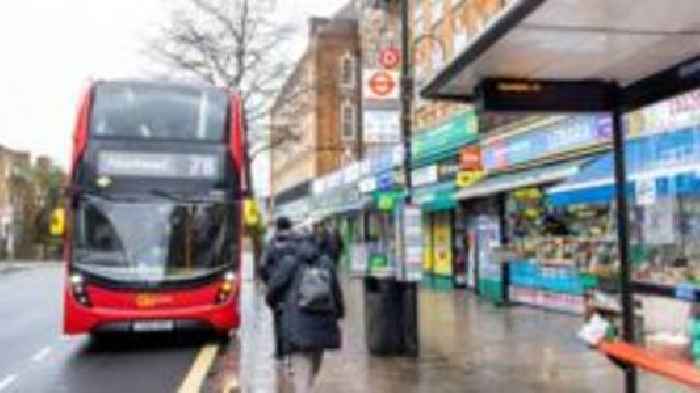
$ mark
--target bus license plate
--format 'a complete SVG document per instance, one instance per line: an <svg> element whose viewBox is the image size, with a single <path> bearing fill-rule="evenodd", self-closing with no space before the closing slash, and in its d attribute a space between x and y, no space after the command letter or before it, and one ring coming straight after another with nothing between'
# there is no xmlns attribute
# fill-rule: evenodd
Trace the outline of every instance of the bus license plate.
<svg viewBox="0 0 700 393"><path fill-rule="evenodd" d="M168 320L162 321L146 321L134 322L133 329L137 332L151 332L166 331L170 331L174 330L174 321Z"/></svg>

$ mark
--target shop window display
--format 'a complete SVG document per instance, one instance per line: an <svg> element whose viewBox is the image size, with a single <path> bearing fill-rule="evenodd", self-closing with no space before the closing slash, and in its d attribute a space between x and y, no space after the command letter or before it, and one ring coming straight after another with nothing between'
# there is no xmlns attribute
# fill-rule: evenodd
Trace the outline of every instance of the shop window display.
<svg viewBox="0 0 700 393"><path fill-rule="evenodd" d="M541 307L580 314L584 312L584 295L588 290L599 285L600 278L616 278L619 267L614 230L614 212L609 203L571 205L563 207L548 206L544 188L526 188L507 194L505 211L507 244L499 249L501 262L510 264L511 300Z"/></svg>

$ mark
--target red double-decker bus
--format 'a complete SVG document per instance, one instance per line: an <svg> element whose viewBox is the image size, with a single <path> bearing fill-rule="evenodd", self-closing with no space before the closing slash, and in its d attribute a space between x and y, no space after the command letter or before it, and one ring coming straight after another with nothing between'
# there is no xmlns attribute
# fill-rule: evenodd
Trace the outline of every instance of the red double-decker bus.
<svg viewBox="0 0 700 393"><path fill-rule="evenodd" d="M223 335L240 325L239 300L242 225L241 212L245 173L243 108L239 96L214 87L157 82L127 81L100 81L92 84L82 99L75 130L67 207L67 223L65 248L66 280L64 295L64 332L68 334L209 329Z"/></svg>

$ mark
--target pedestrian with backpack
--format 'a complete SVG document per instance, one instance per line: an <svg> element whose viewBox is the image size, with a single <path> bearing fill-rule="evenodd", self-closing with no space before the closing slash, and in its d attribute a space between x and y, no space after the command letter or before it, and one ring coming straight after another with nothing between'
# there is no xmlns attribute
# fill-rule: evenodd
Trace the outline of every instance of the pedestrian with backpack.
<svg viewBox="0 0 700 393"><path fill-rule="evenodd" d="M267 284L277 268L281 263L284 258L293 258L296 254L300 241L299 236L292 231L292 223L290 219L284 216L278 218L276 222L276 226L274 234L264 249L262 260L258 273L262 281ZM281 312L279 304L269 304L272 312L275 341L275 359L280 360L283 358L280 339L281 333Z"/></svg>
<svg viewBox="0 0 700 393"><path fill-rule="evenodd" d="M296 257L285 257L269 280L267 299L268 304L281 304L281 344L282 354L290 357L295 393L308 393L313 391L313 387L321 367L324 351L341 349L341 333L337 321L343 318L345 312L342 292L334 264L330 257L320 251L311 235L301 241Z"/></svg>

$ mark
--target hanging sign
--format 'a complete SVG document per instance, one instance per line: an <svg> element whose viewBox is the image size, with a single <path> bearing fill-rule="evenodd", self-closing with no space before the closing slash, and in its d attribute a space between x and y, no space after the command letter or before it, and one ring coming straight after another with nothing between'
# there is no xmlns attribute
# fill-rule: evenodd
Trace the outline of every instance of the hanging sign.
<svg viewBox="0 0 700 393"><path fill-rule="evenodd" d="M476 145L471 145L465 147L460 150L459 157L459 161L460 169L467 171L479 171L482 169L481 152L480 146Z"/></svg>
<svg viewBox="0 0 700 393"><path fill-rule="evenodd" d="M438 180L438 165L431 165L423 167L412 170L412 186L416 187L436 183Z"/></svg>
<svg viewBox="0 0 700 393"><path fill-rule="evenodd" d="M462 188L469 187L483 179L485 175L484 171L478 170L471 170L469 171L462 171L458 172L456 179L456 186Z"/></svg>
<svg viewBox="0 0 700 393"><path fill-rule="evenodd" d="M379 58L379 63L386 69L393 69L397 67L400 62L401 56L400 49L391 47L393 48L387 48L380 51Z"/></svg>
<svg viewBox="0 0 700 393"><path fill-rule="evenodd" d="M370 100L399 100L399 76L398 72L387 70L370 70L363 70L363 88L364 98Z"/></svg>

